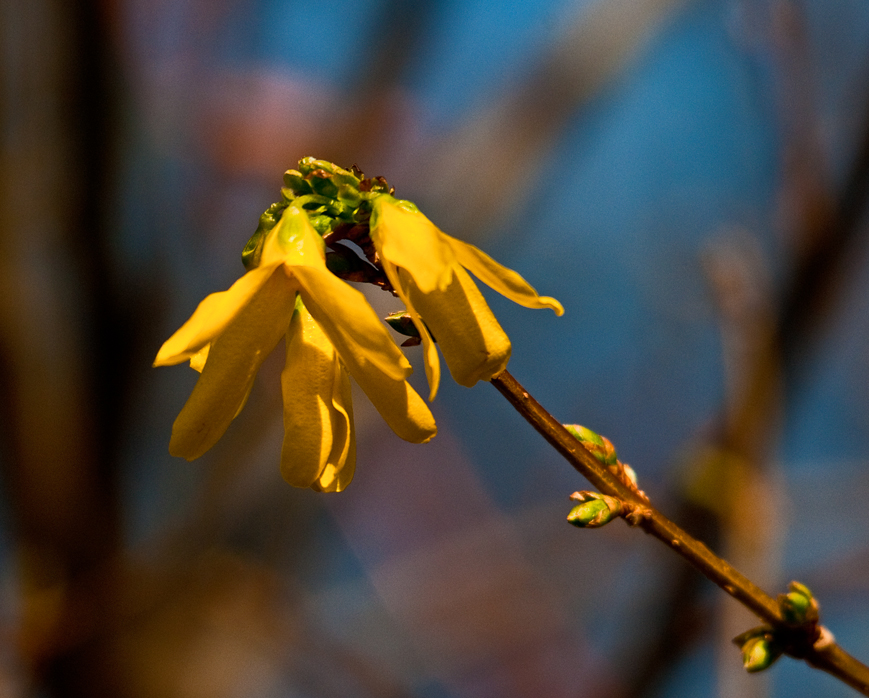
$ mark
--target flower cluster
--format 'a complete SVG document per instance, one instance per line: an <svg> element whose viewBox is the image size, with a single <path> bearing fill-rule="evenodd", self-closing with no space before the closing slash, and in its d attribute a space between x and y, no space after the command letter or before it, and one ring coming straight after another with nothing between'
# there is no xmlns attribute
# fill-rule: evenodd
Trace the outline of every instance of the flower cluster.
<svg viewBox="0 0 869 698"><path fill-rule="evenodd" d="M441 374L436 342L455 381L469 387L504 370L510 355L510 343L467 271L497 291L523 306L564 312L557 300L540 296L516 272L507 269L476 248L443 234L411 202L397 200L383 178L366 179L358 169L345 170L325 161L306 158L285 174L281 201L269 207L241 257L248 271L226 291L206 296L188 321L160 348L154 366L172 365L186 361L202 374L173 426L169 452L192 461L214 446L243 407L262 362L283 337L286 342L286 362L281 376L285 434L281 457L281 474L291 485L338 492L350 482L355 468L355 441L349 376L353 377L392 430L408 442L425 443L437 433L434 419L426 404L407 381L411 366L363 295L345 281L370 281L392 292L404 303L409 320L407 334L417 335L423 346L431 399L435 398ZM345 241L354 242L365 258L358 255Z"/></svg>

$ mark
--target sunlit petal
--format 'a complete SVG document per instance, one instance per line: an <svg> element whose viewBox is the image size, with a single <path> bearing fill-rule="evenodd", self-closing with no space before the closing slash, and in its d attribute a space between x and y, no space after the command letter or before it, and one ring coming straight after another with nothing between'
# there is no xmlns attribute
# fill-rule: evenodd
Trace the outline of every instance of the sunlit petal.
<svg viewBox="0 0 869 698"><path fill-rule="evenodd" d="M309 487L321 476L332 452L333 436L332 404L335 388L337 357L333 346L302 304L297 304L287 335L286 363L281 375L282 392L284 404L283 413L285 435L281 455L281 473L289 484L299 487Z"/></svg>
<svg viewBox="0 0 869 698"><path fill-rule="evenodd" d="M401 438L412 443L425 443L436 435L437 430L434 418L425 402L406 380L391 380L370 366L365 370L350 373L388 425Z"/></svg>
<svg viewBox="0 0 869 698"><path fill-rule="evenodd" d="M421 213L408 211L398 206L392 197L382 196L375 200L371 222L370 235L382 258L397 266L406 270L412 275L421 292L426 293L443 290L450 281L450 268L455 262L451 248L443 243L440 237L441 233L434 224Z"/></svg>
<svg viewBox="0 0 869 698"><path fill-rule="evenodd" d="M211 346L210 342L193 355L190 358L190 367L200 373L201 373L207 361L207 359Z"/></svg>
<svg viewBox="0 0 869 698"><path fill-rule="evenodd" d="M270 266L261 266L245 274L226 291L211 294L202 301L189 319L163 345L159 351L153 365L158 366L174 365L191 358L221 334L258 292L269 279L276 268L274 264Z"/></svg>
<svg viewBox="0 0 869 698"><path fill-rule="evenodd" d="M407 285L413 283L409 275L401 275L396 267L385 259L382 265L389 280L400 299L404 304L420 336L423 348L424 366L429 387L429 401L433 401L437 394L441 376L440 362L435 344L430 332L404 290Z"/></svg>
<svg viewBox="0 0 869 698"><path fill-rule="evenodd" d="M283 263L290 267L303 266L325 267L325 246L321 236L314 230L306 213L296 206L289 206L264 242L261 260L261 265L269 265Z"/></svg>
<svg viewBox="0 0 869 698"><path fill-rule="evenodd" d="M488 380L505 368L510 357L511 347L509 339L495 318L475 283L463 269L457 265L454 270L454 277L446 291L440 294L423 294L412 284L408 284L407 290L409 299L425 321L435 337L454 380L461 385L470 387L480 380Z"/></svg>
<svg viewBox="0 0 869 698"><path fill-rule="evenodd" d="M404 379L413 372L411 366L390 335L385 324L370 306L364 295L328 271L324 266L320 268L309 266L293 268L293 272L301 287L302 297L311 314L333 343L352 375L354 365L371 364L392 379Z"/></svg>
<svg viewBox="0 0 869 698"><path fill-rule="evenodd" d="M255 376L261 364L287 330L294 304L295 285L282 271L273 269L266 281L218 338L212 342L207 361L192 393L173 426L170 448L171 454L192 460L202 455L220 438L245 401Z"/></svg>
<svg viewBox="0 0 869 698"><path fill-rule="evenodd" d="M356 448L350 383L345 369L336 360L335 365L336 377L335 384L337 388L334 393L332 402L333 444L326 466L318 479L311 485L313 489L324 492L339 492L346 488L352 480L355 472L356 458Z"/></svg>
<svg viewBox="0 0 869 698"><path fill-rule="evenodd" d="M551 297L539 296L533 287L525 281L523 277L516 272L500 264L488 255L474 246L442 233L442 238L452 249L459 263L484 283L511 300L525 307L536 309L550 308L559 316L563 315L564 309L560 302Z"/></svg>

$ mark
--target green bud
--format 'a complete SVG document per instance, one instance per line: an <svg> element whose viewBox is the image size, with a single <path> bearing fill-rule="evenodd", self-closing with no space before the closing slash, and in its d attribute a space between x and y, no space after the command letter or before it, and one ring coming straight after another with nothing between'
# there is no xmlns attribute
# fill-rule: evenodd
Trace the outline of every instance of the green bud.
<svg viewBox="0 0 869 698"><path fill-rule="evenodd" d="M771 665L781 656L782 651L777 645L769 634L765 634L761 636L756 636L750 639L742 646L743 664L747 672L754 673L767 669Z"/></svg>
<svg viewBox="0 0 869 698"><path fill-rule="evenodd" d="M778 603L785 621L790 624L797 625L819 621L819 609L817 603L808 587L793 580L789 585L789 592L785 594L779 594Z"/></svg>
<svg viewBox="0 0 869 698"><path fill-rule="evenodd" d="M348 184L339 184L337 195L338 200L349 208L354 209L358 206L362 199L361 195L357 188Z"/></svg>
<svg viewBox="0 0 869 698"><path fill-rule="evenodd" d="M346 186L358 190L361 182L360 178L351 172L342 168L335 167L335 172L332 177L332 181L340 188Z"/></svg>
<svg viewBox="0 0 869 698"><path fill-rule="evenodd" d="M322 169L318 169L311 172L308 178L308 182L315 193L333 200L338 192L338 186L333 182L329 173Z"/></svg>
<svg viewBox="0 0 869 698"><path fill-rule="evenodd" d="M777 660L783 653L782 647L776 642L774 633L769 626L760 626L751 629L737 636L733 641L742 651L744 669L752 673L764 670Z"/></svg>
<svg viewBox="0 0 869 698"><path fill-rule="evenodd" d="M612 465L617 463L617 454L613 445L608 439L581 425L575 424L565 424L564 426L571 435L578 439L595 457L598 461L605 465Z"/></svg>
<svg viewBox="0 0 869 698"><path fill-rule="evenodd" d="M299 172L306 178L313 172L316 170L322 170L328 174L333 174L337 167L335 164L324 160L319 160L309 156L299 161Z"/></svg>
<svg viewBox="0 0 869 698"><path fill-rule="evenodd" d="M293 195L290 199L306 194L310 194L312 191L310 186L303 176L302 173L296 170L287 170L283 176L283 180L285 187L291 191Z"/></svg>
<svg viewBox="0 0 869 698"><path fill-rule="evenodd" d="M578 527L598 528L604 525L620 515L624 509L624 505L619 499L591 491L574 492L569 498L581 502L571 510L567 517L568 522Z"/></svg>

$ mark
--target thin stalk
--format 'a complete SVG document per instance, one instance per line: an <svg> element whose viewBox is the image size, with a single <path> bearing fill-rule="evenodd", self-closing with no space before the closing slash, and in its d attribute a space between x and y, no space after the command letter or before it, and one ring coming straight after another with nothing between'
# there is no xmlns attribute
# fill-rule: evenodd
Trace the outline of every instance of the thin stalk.
<svg viewBox="0 0 869 698"><path fill-rule="evenodd" d="M869 668L849 655L834 642L829 632L822 632L821 639L809 638L810 628L794 628L785 623L777 601L744 576L726 561L714 554L706 545L690 536L613 475L573 436L525 390L507 370L490 379L492 383L523 417L584 477L602 493L636 505L643 512L635 524L671 548L718 586L758 616L762 621L791 638L789 655L804 659L812 666L829 673L864 695L869 697Z"/></svg>

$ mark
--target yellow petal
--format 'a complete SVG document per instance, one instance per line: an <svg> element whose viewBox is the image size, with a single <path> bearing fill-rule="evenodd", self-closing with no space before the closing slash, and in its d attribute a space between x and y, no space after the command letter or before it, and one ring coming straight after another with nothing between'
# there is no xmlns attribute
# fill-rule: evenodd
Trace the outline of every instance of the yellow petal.
<svg viewBox="0 0 869 698"><path fill-rule="evenodd" d="M340 386L333 396L333 447L326 465L318 480L311 484L312 489L323 492L340 492L350 484L355 473L356 457L356 446L353 425L353 417L351 391L348 376L340 362L336 362L336 383Z"/></svg>
<svg viewBox="0 0 869 698"><path fill-rule="evenodd" d="M437 432L434 418L422 399L404 378L411 372L409 364L387 334L388 342L401 356L409 370L402 375L396 375L394 362L387 362L384 369L382 361L371 361L372 351L362 351L354 336L360 329L356 328L353 334L345 337L346 328L332 319L336 316L340 317L342 301L345 311L352 295L341 301L342 295L349 291L360 296L363 304L349 319L359 320L368 311L373 312L362 295L345 284L339 283L345 290L333 289L334 297L321 289L315 296L313 290L319 285L325 286L334 283L326 278L318 278L317 270L296 268L295 272L304 289L313 289L303 297L313 316L333 342L344 364L387 423L398 436L413 443L424 443L430 440ZM436 352L429 338L430 349L434 352L435 370L435 391L439 377L439 365ZM385 327L374 314L379 329L386 333ZM372 325L369 340L377 335ZM326 307L330 304L334 304L331 311ZM326 305L320 306L322 300L326 300ZM327 271L328 276L339 281ZM426 338L428 334L423 325Z"/></svg>
<svg viewBox="0 0 869 698"><path fill-rule="evenodd" d="M289 266L304 265L325 267L325 245L321 237L313 228L307 215L301 208L291 205L283 213L281 218L264 241L260 266L283 263Z"/></svg>
<svg viewBox="0 0 869 698"><path fill-rule="evenodd" d="M350 392L350 381L345 370L339 362L335 362L336 378L340 386L332 398L333 411L332 415L333 433L332 450L323 472L310 487L321 492L339 492L349 485L356 470L356 435L353 428L353 402ZM346 429L346 433L340 430L342 426Z"/></svg>
<svg viewBox="0 0 869 698"><path fill-rule="evenodd" d="M207 358L210 350L211 344L207 344L200 350L197 353L190 357L190 367L200 373L201 373L207 361Z"/></svg>
<svg viewBox="0 0 869 698"><path fill-rule="evenodd" d="M559 316L563 315L564 309L560 302L553 298L539 296L533 287L525 281L523 277L516 272L500 264L488 255L474 246L441 233L442 237L451 248L460 264L471 272L484 283L511 300L525 307L537 309L550 308Z"/></svg>
<svg viewBox="0 0 869 698"><path fill-rule="evenodd" d="M340 365L334 347L303 305L298 304L287 334L286 364L281 376L284 405L284 422L285 434L281 458L281 473L289 484L299 487L311 487L322 479L328 485L338 480L339 473L349 464L351 474L355 459L355 445L353 431L349 379Z"/></svg>
<svg viewBox="0 0 869 698"><path fill-rule="evenodd" d="M450 269L456 260L449 245L445 244L437 227L422 214L400 208L392 197L382 196L375 199L371 222L370 235L381 258L408 271L421 291L427 293L444 289L450 280Z"/></svg>
<svg viewBox="0 0 869 698"><path fill-rule="evenodd" d="M192 393L173 426L169 453L192 460L202 455L217 442L244 403L259 367L287 329L294 305L296 285L282 270L273 268L266 281L211 346L206 364Z"/></svg>
<svg viewBox="0 0 869 698"><path fill-rule="evenodd" d="M506 367L511 351L510 340L497 321L474 282L462 267L455 265L453 279L444 293L422 294L402 268L399 273L409 299L430 329L438 344L454 380L461 385L470 387L480 380L489 380Z"/></svg>
<svg viewBox="0 0 869 698"><path fill-rule="evenodd" d="M364 295L333 275L324 265L321 269L311 266L293 267L293 274L300 284L302 297L311 314L332 342L350 372L354 375L354 366L370 364L393 379L403 379L412 373L412 368L406 358L394 342L385 325L368 303Z"/></svg>
<svg viewBox="0 0 869 698"><path fill-rule="evenodd" d="M408 281L402 279L397 268L387 260L383 260L383 268L392 286L405 306L420 336L423 348L424 366L430 390L429 397L430 402L434 400L438 391L441 373L440 368L440 363L435 343L428 329L408 297L402 285Z"/></svg>
<svg viewBox="0 0 869 698"><path fill-rule="evenodd" d="M436 435L437 430L434 418L425 402L406 380L393 380L370 366L365 370L350 373L391 429L401 438L412 443L425 443Z"/></svg>
<svg viewBox="0 0 869 698"><path fill-rule="evenodd" d="M202 301L187 322L163 344L154 362L153 366L164 366L177 364L194 356L223 332L226 328L260 290L270 278L276 267L273 263L269 266L261 266L245 274L226 291L211 294Z"/></svg>
<svg viewBox="0 0 869 698"><path fill-rule="evenodd" d="M323 242L311 225L307 215L300 208L289 206L264 244L262 260L269 263L283 263L299 282L303 299L308 310L335 346L345 363L370 362L392 378L403 379L413 371L410 364L394 342L384 324L371 307L363 294L332 274L326 266Z"/></svg>

